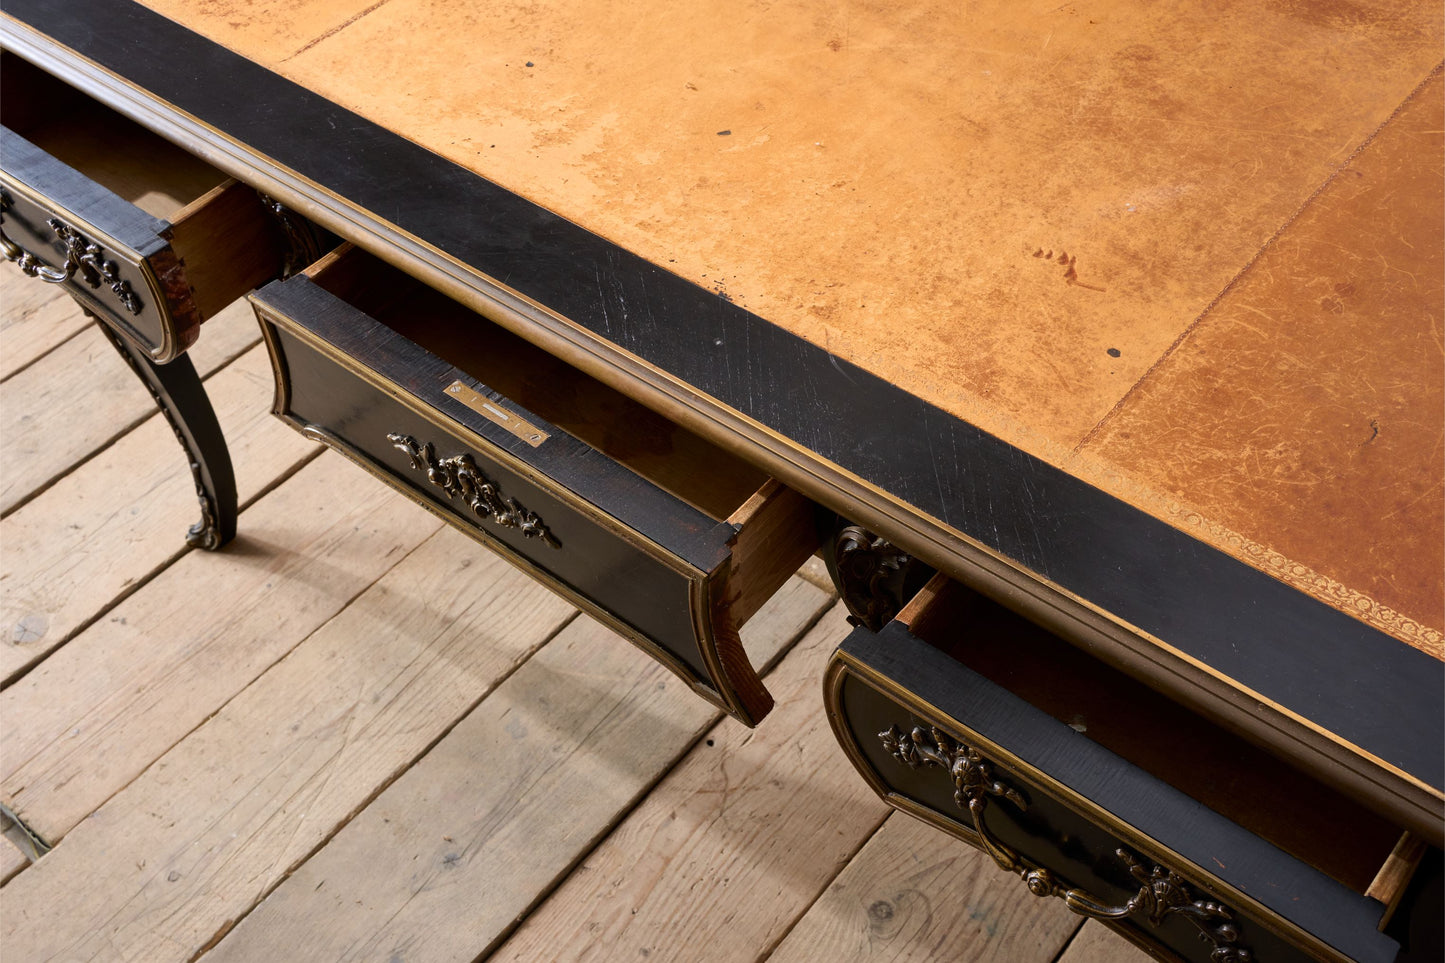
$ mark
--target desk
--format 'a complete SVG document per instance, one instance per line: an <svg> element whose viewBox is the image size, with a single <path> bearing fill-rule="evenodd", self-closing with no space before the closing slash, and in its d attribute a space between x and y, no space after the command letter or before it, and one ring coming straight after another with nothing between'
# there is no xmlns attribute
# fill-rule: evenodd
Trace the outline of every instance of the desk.
<svg viewBox="0 0 1445 963"><path fill-rule="evenodd" d="M1068 5L1045 9L718 7L681 16L664 5L509 6L478 20L424 0L202 7L161 1L141 5L7 2L5 46L523 337L762 468L801 493L1327 783L1439 845L1442 784L1440 222L1438 18L1414 5L1168 11Z"/></svg>

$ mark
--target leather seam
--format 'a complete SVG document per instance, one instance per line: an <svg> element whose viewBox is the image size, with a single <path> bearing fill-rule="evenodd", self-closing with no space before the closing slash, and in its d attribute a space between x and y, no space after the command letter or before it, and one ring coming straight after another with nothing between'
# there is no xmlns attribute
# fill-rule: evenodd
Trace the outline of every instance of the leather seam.
<svg viewBox="0 0 1445 963"><path fill-rule="evenodd" d="M1445 61L1436 64L1429 73L1405 98L1325 179L1299 206L1225 285L1098 422L1094 425L1072 449L1073 454L1080 454L1109 423L1124 410L1130 400L1176 352L1224 299L1251 274L1255 265L1274 247L1276 243L1353 164L1399 116L1403 111L1417 100L1423 91L1445 71Z"/></svg>

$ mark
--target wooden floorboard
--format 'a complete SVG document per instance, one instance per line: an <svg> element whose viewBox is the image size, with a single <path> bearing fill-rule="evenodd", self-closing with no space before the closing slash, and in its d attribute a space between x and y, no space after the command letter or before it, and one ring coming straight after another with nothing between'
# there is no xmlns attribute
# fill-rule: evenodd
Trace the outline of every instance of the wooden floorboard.
<svg viewBox="0 0 1445 963"><path fill-rule="evenodd" d="M33 479L0 526L0 678L0 800L54 849L32 863L9 836L0 836L0 949L6 960L207 961L686 959L1132 961L1138 952L1096 924L1083 927L1055 901L1036 901L982 855L882 806L843 759L823 719L821 664L847 628L815 561L745 628L749 651L764 654L778 709L754 732L724 718L640 652L336 455L325 454L271 417L268 364L239 305L203 330L201 360L234 457L244 506L237 542L218 554L186 550L181 537L197 511L188 471L167 426L134 398L145 391L93 371L118 359L53 288L0 304L0 402L50 380L42 419L3 411L6 477ZM58 457L36 437L74 424L82 438Z"/></svg>
<svg viewBox="0 0 1445 963"><path fill-rule="evenodd" d="M951 960L985 963L1051 963L1081 923L1060 901L1033 899L1017 877L998 868L986 854L902 814L893 813L769 957L770 963L801 963L824 959L838 963Z"/></svg>
<svg viewBox="0 0 1445 963"><path fill-rule="evenodd" d="M13 810L48 841L55 842L360 594L440 527L441 523L336 455L328 453L245 512L246 534L225 552L191 552L0 695L0 722L6 729L6 750L0 757L0 791Z"/></svg>
<svg viewBox="0 0 1445 963"><path fill-rule="evenodd" d="M99 331L87 331L73 337L0 384L0 443L7 456L0 464L0 516L12 511L74 466L83 462L131 427L156 411L151 396L108 340ZM259 334L243 303L239 302L205 323L206 335L188 354L199 373L205 378L257 343Z"/></svg>
<svg viewBox="0 0 1445 963"><path fill-rule="evenodd" d="M1057 963L1147 963L1151 958L1148 954L1115 934L1102 923L1092 920L1084 924Z"/></svg>
<svg viewBox="0 0 1445 963"><path fill-rule="evenodd" d="M0 267L0 353L0 381L7 379L89 326L89 322L56 287L26 276L11 264Z"/></svg>
<svg viewBox="0 0 1445 963"><path fill-rule="evenodd" d="M8 881L28 865L30 861L29 857L15 844L6 837L0 837L0 885Z"/></svg>
<svg viewBox="0 0 1445 963"><path fill-rule="evenodd" d="M6 548L0 563L0 625L10 626L8 644L0 648L0 679L10 679L32 665L188 551L183 535L201 514L184 455L166 419L155 413L98 455L79 464L39 496L0 521L0 537ZM206 382L235 464L239 499L244 506L318 454L320 448L270 416L271 373L264 349L257 346ZM244 555L256 532L252 529L229 551Z"/></svg>
<svg viewBox="0 0 1445 963"><path fill-rule="evenodd" d="M438 533L66 836L54 850L7 886L0 942L21 959L186 961L194 958L431 745L495 685L574 616L569 606L450 528Z"/></svg>
<svg viewBox="0 0 1445 963"><path fill-rule="evenodd" d="M719 716L666 671L596 623L581 617L503 684L442 742L268 899L214 952L217 960L266 960L297 946L312 959L472 960L500 941L540 895L549 891ZM789 645L817 613L823 600L817 588L796 583L744 629L775 651Z"/></svg>
<svg viewBox="0 0 1445 963"><path fill-rule="evenodd" d="M0 887L23 869L36 857L41 853L33 838L28 837L23 829L10 819L8 815L0 813Z"/></svg>
<svg viewBox="0 0 1445 963"><path fill-rule="evenodd" d="M640 959L652 956L676 961L714 959L715 948L725 942L739 958L757 958L773 947L881 823L888 810L850 769L818 704L819 681L828 656L850 629L836 607L766 679L778 703L764 725L751 732L729 722L716 726L493 957L497 961L536 960L552 952L565 959Z"/></svg>

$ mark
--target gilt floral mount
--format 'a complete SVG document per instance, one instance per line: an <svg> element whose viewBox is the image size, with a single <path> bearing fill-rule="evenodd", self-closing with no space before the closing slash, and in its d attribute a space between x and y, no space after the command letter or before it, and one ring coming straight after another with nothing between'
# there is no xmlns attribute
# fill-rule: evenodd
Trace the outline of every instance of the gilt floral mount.
<svg viewBox="0 0 1445 963"><path fill-rule="evenodd" d="M946 771L953 781L955 804L969 813L980 844L1000 867L1019 876L1034 896L1061 898L1072 911L1091 918L1117 921L1136 916L1157 927L1174 915L1191 921L1198 929L1200 938L1211 946L1210 963L1254 963L1253 952L1238 944L1239 932L1231 911L1217 902L1195 898L1190 884L1168 867L1150 864L1121 847L1114 852L1140 886L1137 893L1124 904L1110 904L1066 884L1047 869L1029 866L1018 854L995 839L986 828L984 816L990 797L1004 799L1022 811L1030 806L1026 795L994 775L992 763L977 749L957 741L937 727L914 726L908 731L896 725L878 734L884 747L896 760L914 769L936 767Z"/></svg>
<svg viewBox="0 0 1445 963"><path fill-rule="evenodd" d="M460 499L480 518L506 528L517 528L524 537L538 539L553 548L560 548L561 544L537 515L527 510L514 499L505 495L497 484L482 471L471 455L466 453L439 459L432 442L420 443L411 436L399 433L389 433L387 437L394 447L408 455L413 469L424 471L429 482L446 493L449 498Z"/></svg>

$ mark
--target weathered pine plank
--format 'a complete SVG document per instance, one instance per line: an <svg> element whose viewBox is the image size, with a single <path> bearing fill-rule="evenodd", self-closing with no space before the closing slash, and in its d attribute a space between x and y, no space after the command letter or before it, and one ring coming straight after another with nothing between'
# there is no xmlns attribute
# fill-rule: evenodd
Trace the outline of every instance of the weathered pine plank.
<svg viewBox="0 0 1445 963"><path fill-rule="evenodd" d="M0 347L0 382L8 378L87 327L90 322L75 307L73 300L58 286L25 276L16 268L7 264L0 272Z"/></svg>
<svg viewBox="0 0 1445 963"><path fill-rule="evenodd" d="M150 394L110 343L97 331L71 338L0 385L0 443L8 456L0 462L0 515L5 515L156 410ZM247 302L238 301L207 322L203 335L187 354L204 378L258 342L259 330Z"/></svg>
<svg viewBox="0 0 1445 963"><path fill-rule="evenodd" d="M502 685L429 754L376 800L202 959L207 963L266 959L471 961L504 936L719 716L661 667L592 622L579 619ZM796 577L744 628L754 648L783 649L820 614L830 597ZM744 740L749 731L730 721L723 724L729 739Z"/></svg>
<svg viewBox="0 0 1445 963"><path fill-rule="evenodd" d="M490 960L580 959L656 959L712 961L724 945L731 959L755 959L777 943L889 812L847 763L822 712L819 683L828 656L850 629L840 605L812 631L767 679L778 704L763 726L751 732L729 725L716 726L516 932Z"/></svg>
<svg viewBox="0 0 1445 963"><path fill-rule="evenodd" d="M2 886L23 869L30 864L30 859L18 846L7 837L0 835L0 886Z"/></svg>
<svg viewBox="0 0 1445 963"><path fill-rule="evenodd" d="M821 557L813 556L798 571L798 576L805 579L826 592L833 593L835 589L825 563Z"/></svg>
<svg viewBox="0 0 1445 963"><path fill-rule="evenodd" d="M770 963L804 963L824 959L838 963L929 961L944 959L961 963L1050 963L1069 940L1081 922L1060 901L1035 899L1015 877L1001 871L987 855L915 819L894 812L770 956Z"/></svg>
<svg viewBox="0 0 1445 963"><path fill-rule="evenodd" d="M439 528L442 523L337 455L327 453L242 513L243 534L221 553L191 552L0 694L0 723L5 727L5 751L0 757L0 791L13 810L51 845L373 583Z"/></svg>
<svg viewBox="0 0 1445 963"><path fill-rule="evenodd" d="M100 612L186 550L184 532L200 516L194 486L185 458L166 420L157 413L0 522L0 627L0 679L9 679L64 642ZM207 387L231 451L242 506L318 453L319 447L269 415L272 379L264 348L258 346L208 380ZM243 541L248 523L243 516L240 528Z"/></svg>
<svg viewBox="0 0 1445 963"><path fill-rule="evenodd" d="M0 887L5 884L40 855L40 848L23 826L18 826L10 816L9 811L0 811Z"/></svg>
<svg viewBox="0 0 1445 963"><path fill-rule="evenodd" d="M1153 958L1099 922L1090 919L1083 925L1066 950L1059 958L1058 963L1148 963Z"/></svg>
<svg viewBox="0 0 1445 963"><path fill-rule="evenodd" d="M337 829L575 614L570 607L460 533L442 529L159 761L8 886L0 906L0 939L10 957L26 960L144 960L150 963L191 960ZM309 959L290 950L277 959Z"/></svg>

